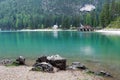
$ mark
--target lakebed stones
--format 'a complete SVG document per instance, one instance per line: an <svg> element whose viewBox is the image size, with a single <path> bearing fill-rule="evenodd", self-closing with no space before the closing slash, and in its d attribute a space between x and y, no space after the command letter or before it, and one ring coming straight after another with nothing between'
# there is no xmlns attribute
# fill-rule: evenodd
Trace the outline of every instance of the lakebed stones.
<svg viewBox="0 0 120 80"><path fill-rule="evenodd" d="M1 60L0 63L2 65L8 65L13 63L13 61L9 59L3 59L5 60Z"/></svg>
<svg viewBox="0 0 120 80"><path fill-rule="evenodd" d="M71 70L84 70L89 69L87 67L79 62L73 62L72 65L68 66L68 68L66 69Z"/></svg>
<svg viewBox="0 0 120 80"><path fill-rule="evenodd" d="M44 62L39 63L35 64L33 68L32 67L32 71L38 71L49 72L53 72L54 69L52 65L48 63Z"/></svg>
<svg viewBox="0 0 120 80"><path fill-rule="evenodd" d="M101 71L94 74L96 74L97 75L107 77L113 77L111 74L105 71Z"/></svg>
<svg viewBox="0 0 120 80"><path fill-rule="evenodd" d="M15 63L19 65L25 65L25 58L23 56L19 56L16 60L16 62Z"/></svg>

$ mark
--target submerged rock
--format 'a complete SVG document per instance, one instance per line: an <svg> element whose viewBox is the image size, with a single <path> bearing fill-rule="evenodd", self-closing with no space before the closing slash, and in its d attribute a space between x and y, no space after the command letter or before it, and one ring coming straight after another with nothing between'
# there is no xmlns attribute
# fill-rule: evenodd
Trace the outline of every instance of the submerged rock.
<svg viewBox="0 0 120 80"><path fill-rule="evenodd" d="M25 65L25 58L23 56L19 56L16 60L16 63L19 65Z"/></svg>
<svg viewBox="0 0 120 80"><path fill-rule="evenodd" d="M34 71L38 71L49 72L53 72L53 66L51 64L44 62L40 63L35 64L33 68L31 69Z"/></svg>
<svg viewBox="0 0 120 80"><path fill-rule="evenodd" d="M98 75L106 77L111 77L113 76L109 73L105 71L99 71L101 72L97 72L96 75Z"/></svg>
<svg viewBox="0 0 120 80"><path fill-rule="evenodd" d="M89 69L87 67L79 62L73 62L72 65L68 66L68 68L66 69L72 70L76 70L81 69L79 70L84 70Z"/></svg>

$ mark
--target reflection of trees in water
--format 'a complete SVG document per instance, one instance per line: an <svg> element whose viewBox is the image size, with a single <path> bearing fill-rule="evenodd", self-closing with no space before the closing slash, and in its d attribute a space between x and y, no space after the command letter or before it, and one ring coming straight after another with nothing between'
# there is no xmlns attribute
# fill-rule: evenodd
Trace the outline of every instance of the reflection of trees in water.
<svg viewBox="0 0 120 80"><path fill-rule="evenodd" d="M114 51L119 53L120 51L119 46L120 48L120 36L116 36L112 35L111 36L109 35L101 35L103 38L103 42L106 47L111 51L113 52ZM107 45L109 46L106 46Z"/></svg>
<svg viewBox="0 0 120 80"><path fill-rule="evenodd" d="M108 38L109 40L110 41L116 46L119 48L120 46L119 42L120 44L120 36L116 36L112 35L114 36L110 35L112 36L106 36L107 40Z"/></svg>
<svg viewBox="0 0 120 80"><path fill-rule="evenodd" d="M58 38L58 31L53 31L53 36L54 38Z"/></svg>

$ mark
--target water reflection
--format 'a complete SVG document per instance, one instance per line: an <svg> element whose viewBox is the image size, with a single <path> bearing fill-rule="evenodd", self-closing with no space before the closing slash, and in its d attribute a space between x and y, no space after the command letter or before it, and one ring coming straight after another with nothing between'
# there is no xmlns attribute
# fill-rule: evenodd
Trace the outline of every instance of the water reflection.
<svg viewBox="0 0 120 80"><path fill-rule="evenodd" d="M14 58L12 57L17 57L20 55L22 55L29 58L35 58L41 55L46 55L59 54L64 57L76 60L82 60L80 59L91 60L96 60L103 63L109 64L112 66L111 64L115 64L113 66L113 68L120 67L120 62L119 64L120 56L120 36L110 36L97 33L90 33L72 32L61 32L56 31L52 32L12 32L6 33L8 32L0 33L0 57L9 57Z"/></svg>
<svg viewBox="0 0 120 80"><path fill-rule="evenodd" d="M84 46L86 47L81 47L80 49L81 53L83 53L85 55L92 56L94 53L94 51L92 47L90 46Z"/></svg>
<svg viewBox="0 0 120 80"><path fill-rule="evenodd" d="M58 38L58 31L53 31L53 36L54 38Z"/></svg>

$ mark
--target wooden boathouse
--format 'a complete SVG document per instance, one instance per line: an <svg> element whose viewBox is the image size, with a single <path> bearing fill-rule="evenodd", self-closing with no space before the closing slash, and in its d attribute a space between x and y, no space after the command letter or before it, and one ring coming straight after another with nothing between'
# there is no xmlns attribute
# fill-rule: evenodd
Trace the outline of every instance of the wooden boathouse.
<svg viewBox="0 0 120 80"><path fill-rule="evenodd" d="M80 26L82 27L78 27L78 31L82 31L82 32L86 31L84 32L89 31L95 31L93 30L95 29L90 26Z"/></svg>

